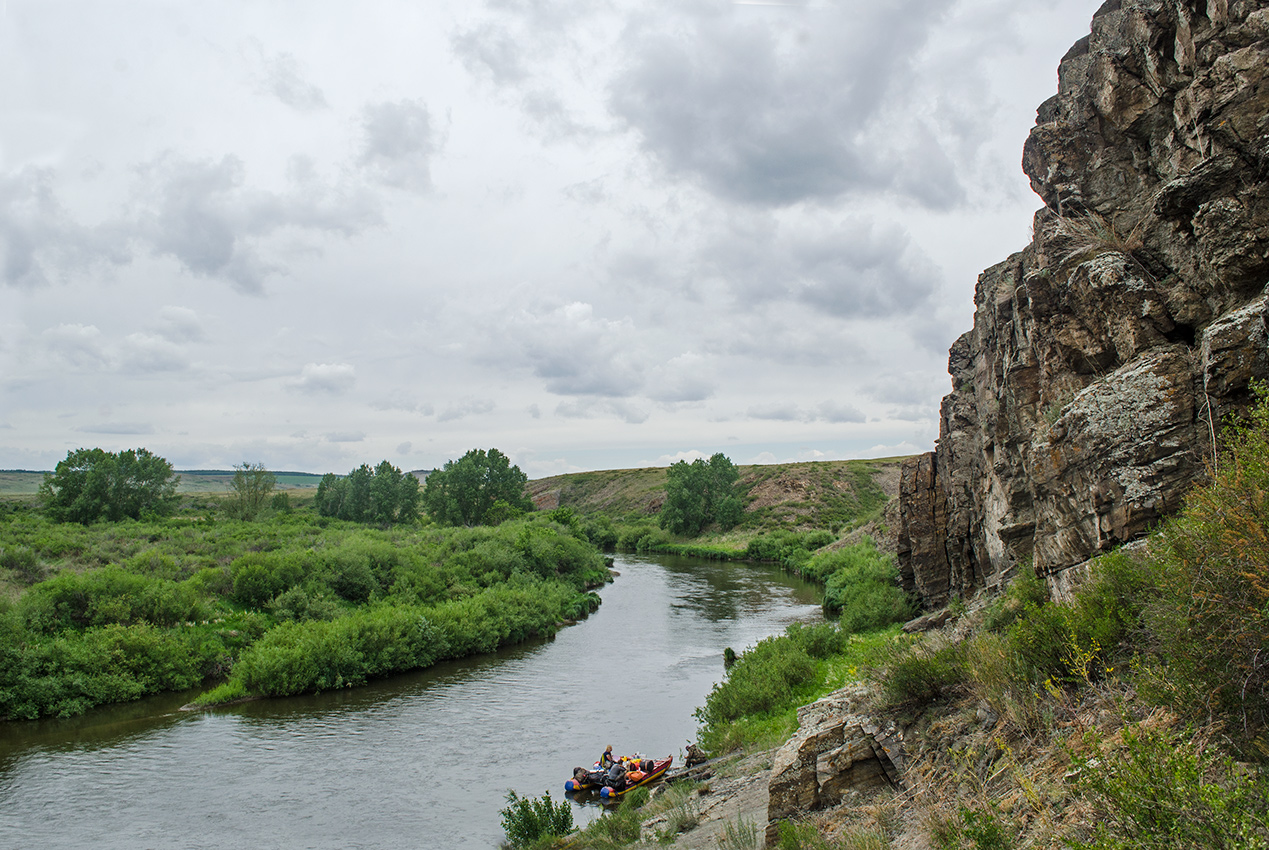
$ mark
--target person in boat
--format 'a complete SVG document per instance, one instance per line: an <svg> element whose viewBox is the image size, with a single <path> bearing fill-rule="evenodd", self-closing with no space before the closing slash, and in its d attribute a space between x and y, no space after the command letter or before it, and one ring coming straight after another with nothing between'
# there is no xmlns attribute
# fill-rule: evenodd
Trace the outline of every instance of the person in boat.
<svg viewBox="0 0 1269 850"><path fill-rule="evenodd" d="M599 763L600 767L606 770L610 769L616 762L616 760L612 754L613 745L609 744L606 748L598 763Z"/></svg>
<svg viewBox="0 0 1269 850"><path fill-rule="evenodd" d="M625 787L627 770L623 762L618 761L612 764L608 771L607 779L605 784L614 789L620 791Z"/></svg>

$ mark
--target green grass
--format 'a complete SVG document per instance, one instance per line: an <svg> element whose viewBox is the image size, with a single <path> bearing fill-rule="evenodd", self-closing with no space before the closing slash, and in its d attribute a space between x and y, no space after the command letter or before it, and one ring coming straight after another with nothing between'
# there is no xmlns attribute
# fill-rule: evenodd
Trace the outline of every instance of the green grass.
<svg viewBox="0 0 1269 850"><path fill-rule="evenodd" d="M231 484L234 474L233 470L178 470L176 474L180 476L177 492L184 494L223 494L231 492ZM0 470L0 496L32 496L37 493L46 473L37 471ZM276 490L316 490L321 479L320 475L298 472L276 472Z"/></svg>

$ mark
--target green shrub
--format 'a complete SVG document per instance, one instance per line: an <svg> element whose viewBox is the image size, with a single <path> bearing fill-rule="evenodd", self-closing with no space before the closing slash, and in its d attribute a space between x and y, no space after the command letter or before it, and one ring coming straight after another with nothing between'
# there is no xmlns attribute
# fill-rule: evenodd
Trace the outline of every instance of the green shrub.
<svg viewBox="0 0 1269 850"><path fill-rule="evenodd" d="M549 791L541 798L520 798L513 789L507 793L508 806L501 810L503 828L512 847L521 848L548 837L562 837L573 830L572 806L568 801L552 802Z"/></svg>
<svg viewBox="0 0 1269 850"><path fill-rule="evenodd" d="M817 669L814 659L796 641L784 636L774 636L765 639L743 654L729 670L723 682L716 684L706 698L705 705L696 710L695 716L706 725L719 725L745 716L765 714L785 708L807 692L807 687L816 677Z"/></svg>
<svg viewBox="0 0 1269 850"><path fill-rule="evenodd" d="M230 564L230 572L233 583L233 598L246 607L262 608L277 595L289 589L302 581L307 570L299 553L274 553L259 552L242 555Z"/></svg>
<svg viewBox="0 0 1269 850"><path fill-rule="evenodd" d="M0 550L0 567L9 569L16 573L21 580L31 583L39 581L44 576L44 570L35 551L25 546L8 546Z"/></svg>
<svg viewBox="0 0 1269 850"><path fill-rule="evenodd" d="M870 539L853 546L844 548L825 556L817 567L833 569L825 586L823 606L827 613L839 612L839 622L843 630L850 632L862 632L910 619L914 612L911 602L899 585L898 571L891 558L879 552Z"/></svg>
<svg viewBox="0 0 1269 850"><path fill-rule="evenodd" d="M1188 735L1131 726L1123 732L1123 748L1111 750L1094 737L1095 757L1076 762L1077 786L1095 805L1092 834L1087 841L1071 841L1069 846L1091 850L1173 848L1261 848L1269 846L1269 778L1263 770L1238 766L1231 758L1201 752Z"/></svg>
<svg viewBox="0 0 1269 850"><path fill-rule="evenodd" d="M1222 457L1213 483L1190 492L1182 515L1164 527L1144 561L1156 589L1143 610L1143 620L1150 636L1147 692L1196 718L1211 714L1229 718L1249 738L1269 726L1269 600L1269 398L1260 387L1260 400L1246 423L1227 430L1228 453Z"/></svg>
<svg viewBox="0 0 1269 850"><path fill-rule="evenodd" d="M71 716L103 703L129 701L157 691L189 688L201 681L207 662L184 637L143 623L130 625L114 624L65 633L46 640L27 640L19 644L8 643L0 653L0 716L30 720L43 715ZM9 622L8 637L15 637L15 623Z"/></svg>
<svg viewBox="0 0 1269 850"><path fill-rule="evenodd" d="M1033 568L1028 564L1023 564L1003 595L994 601L985 612L983 627L988 631L1002 631L1023 615L1028 608L1036 608L1048 601L1047 590L1044 583L1035 573Z"/></svg>
<svg viewBox="0 0 1269 850"><path fill-rule="evenodd" d="M355 612L333 621L286 622L273 629L243 653L233 672L233 678L241 681L247 692L272 696L283 696L360 685L373 678L428 666L444 653L444 643L440 634L417 609L382 606Z"/></svg>
<svg viewBox="0 0 1269 850"><path fill-rule="evenodd" d="M925 642L910 647L896 649L894 655L878 669L882 692L888 704L894 707L918 708L960 691L968 682L968 670L965 644L955 643L934 647Z"/></svg>
<svg viewBox="0 0 1269 850"><path fill-rule="evenodd" d="M835 542L836 537L832 532L821 529L807 533L804 538L803 543L806 549L816 550Z"/></svg>
<svg viewBox="0 0 1269 850"><path fill-rule="evenodd" d="M294 587L276 596L267 606L267 609L281 620L331 620L339 616L341 609L338 603L323 593L309 590L304 587Z"/></svg>
<svg viewBox="0 0 1269 850"><path fill-rule="evenodd" d="M133 574L113 566L81 573L64 573L32 587L22 598L20 605L31 628L40 633L51 634L67 629L116 624L150 623L161 626L171 626L183 622L204 619L208 610L195 586Z"/></svg>

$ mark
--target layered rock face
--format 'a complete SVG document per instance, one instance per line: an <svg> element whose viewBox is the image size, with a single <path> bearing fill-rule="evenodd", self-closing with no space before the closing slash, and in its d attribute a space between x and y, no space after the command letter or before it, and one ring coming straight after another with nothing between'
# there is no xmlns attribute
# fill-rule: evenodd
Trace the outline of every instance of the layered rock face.
<svg viewBox="0 0 1269 850"><path fill-rule="evenodd" d="M1251 380L1269 375L1266 293L1269 266L1269 3L1240 0L1110 0L1095 14L1090 32L1060 62L1059 93L1039 108L1037 124L1024 148L1023 167L1045 205L1035 216L1033 243L979 277L974 327L952 346L948 365L955 390L944 399L937 451L908 461L902 473L899 554L904 583L930 606L1002 582L1028 564L1061 591L1065 572L1101 552L1134 538L1178 507L1185 491L1209 469L1222 418L1248 407Z"/></svg>
<svg viewBox="0 0 1269 850"><path fill-rule="evenodd" d="M899 787L903 768L903 736L892 721L882 722L868 715L857 713L866 701L865 689L858 687L838 691L798 710L798 732L775 754L769 785L768 820L766 834L767 845L772 846L778 837L779 823L808 811L837 804L849 798L869 795L884 788Z"/></svg>

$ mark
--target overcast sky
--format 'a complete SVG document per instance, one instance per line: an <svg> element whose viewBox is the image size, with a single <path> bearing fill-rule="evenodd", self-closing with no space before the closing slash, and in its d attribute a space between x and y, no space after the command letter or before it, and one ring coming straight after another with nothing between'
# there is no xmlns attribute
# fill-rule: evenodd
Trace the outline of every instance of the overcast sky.
<svg viewBox="0 0 1269 850"><path fill-rule="evenodd" d="M1037 106L1055 92L1058 59L1087 29L1100 0L789 0L456 0L333 2L326 0L0 0L0 468L50 469L76 447L149 448L181 468L225 468L249 460L275 470L340 471L386 459L405 469L430 469L473 448L499 447L534 478L566 471L660 465L721 450L738 463L889 456L932 448L950 343L970 326L976 274L1026 244L1037 200L1017 164Z"/></svg>

